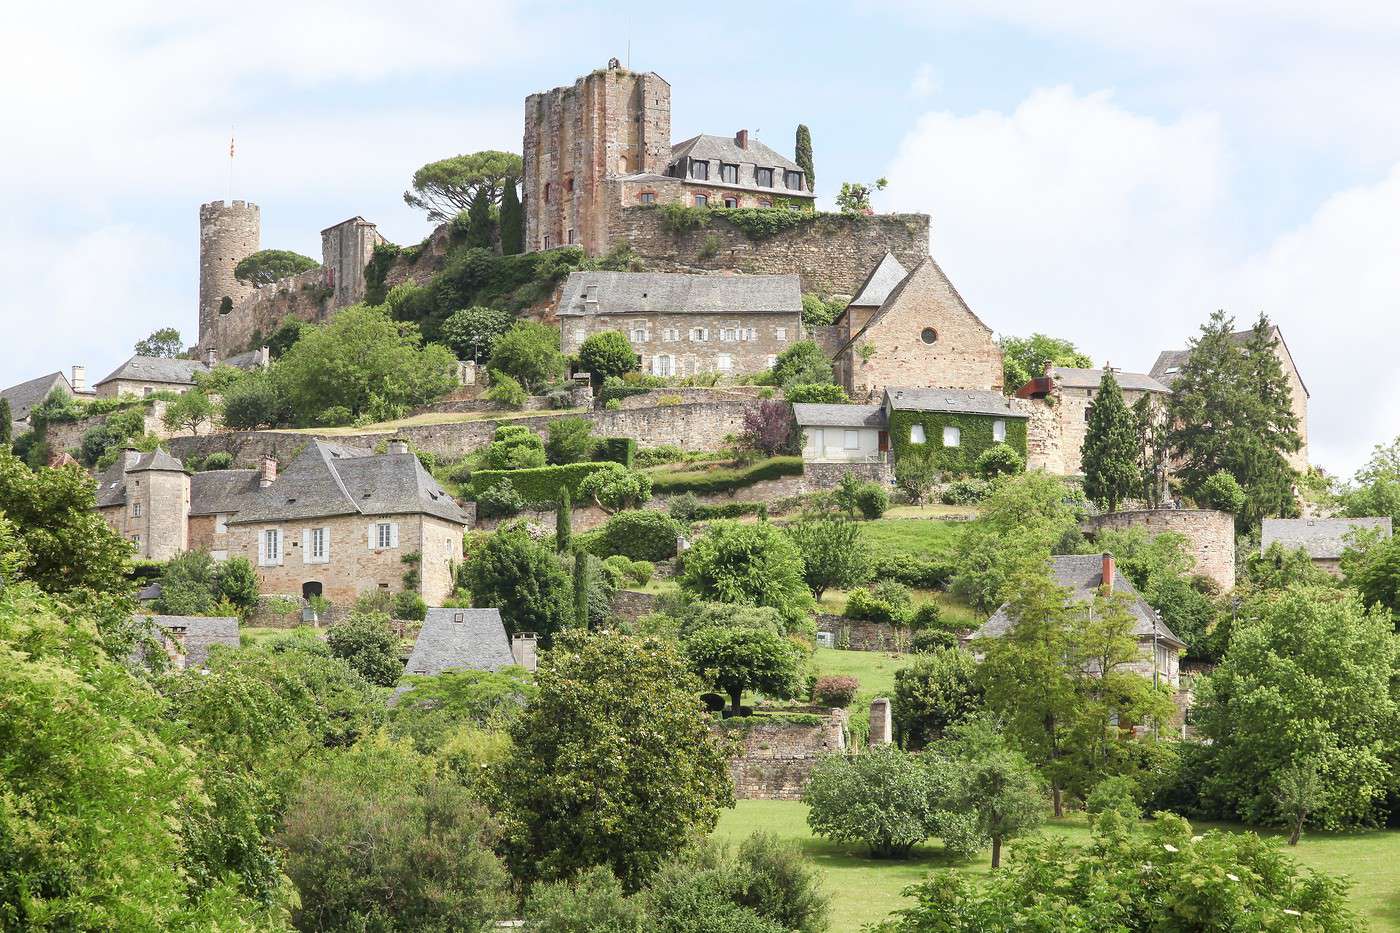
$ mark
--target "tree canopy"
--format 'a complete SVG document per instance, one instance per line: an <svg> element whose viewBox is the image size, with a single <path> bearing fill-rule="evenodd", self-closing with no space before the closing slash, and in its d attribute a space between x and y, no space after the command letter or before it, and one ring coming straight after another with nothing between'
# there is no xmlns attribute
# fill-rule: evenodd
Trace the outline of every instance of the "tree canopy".
<svg viewBox="0 0 1400 933"><path fill-rule="evenodd" d="M565 361L560 349L559 329L534 321L518 321L505 332L495 337L491 344L490 357L490 368L514 378L528 391L537 392L564 373Z"/></svg>
<svg viewBox="0 0 1400 933"><path fill-rule="evenodd" d="M589 335L578 350L579 366L599 380L611 376L619 376L639 369L638 355L625 334L619 331L601 331Z"/></svg>
<svg viewBox="0 0 1400 933"><path fill-rule="evenodd" d="M1032 379L1042 376L1047 365L1081 368L1092 368L1092 359L1079 351L1071 341L1039 333L1034 333L1028 338L1009 336L1000 338L1004 370L1004 391L1008 394L1014 393Z"/></svg>
<svg viewBox="0 0 1400 933"><path fill-rule="evenodd" d="M1140 489L1138 421L1125 404L1122 392L1111 370L1104 370L1097 393L1088 408L1088 423L1082 449L1085 495L1107 511L1116 511L1121 503Z"/></svg>
<svg viewBox="0 0 1400 933"><path fill-rule="evenodd" d="M506 186L514 184L523 172L523 162L518 154L489 150L454 157L425 164L414 173L410 190L404 192L404 201L411 207L425 210L432 221L445 222L470 209L479 197L489 205L499 204Z"/></svg>
<svg viewBox="0 0 1400 933"><path fill-rule="evenodd" d="M179 356L183 350L183 344L179 330L173 327L165 327L155 331L145 338L137 342L134 347L135 353L142 356L168 358L174 358Z"/></svg>
<svg viewBox="0 0 1400 933"><path fill-rule="evenodd" d="M310 257L289 250L267 249L253 253L239 262L234 269L235 278L244 284L256 286L265 286L299 273L320 267L320 263Z"/></svg>

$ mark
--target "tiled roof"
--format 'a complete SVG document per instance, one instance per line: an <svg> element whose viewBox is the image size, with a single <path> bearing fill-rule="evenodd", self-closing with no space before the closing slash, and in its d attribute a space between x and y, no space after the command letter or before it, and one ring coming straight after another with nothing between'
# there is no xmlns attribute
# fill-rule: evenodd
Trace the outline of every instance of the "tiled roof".
<svg viewBox="0 0 1400 933"><path fill-rule="evenodd" d="M515 663L506 631L498 609L430 608L404 671L405 675L435 675L454 670L474 670L495 671Z"/></svg>
<svg viewBox="0 0 1400 933"><path fill-rule="evenodd" d="M248 497L258 489L259 471L254 469L205 470L191 476L191 492L190 515L203 515L238 512Z"/></svg>
<svg viewBox="0 0 1400 933"><path fill-rule="evenodd" d="M60 371L23 382L0 391L0 396L9 402L12 421L19 422L28 417L32 409L38 405L56 388L61 388L72 396L72 389L66 376Z"/></svg>
<svg viewBox="0 0 1400 933"><path fill-rule="evenodd" d="M1364 517L1358 518L1315 519L1264 519L1261 538L1261 551L1276 542L1289 550L1304 549L1312 559L1339 559L1347 544L1347 535L1359 529L1380 530L1382 537L1389 538L1392 532L1392 520L1388 517Z"/></svg>
<svg viewBox="0 0 1400 933"><path fill-rule="evenodd" d="M887 252L878 264L872 269L858 289L847 307L878 307L882 305L891 292L908 276L908 271L891 253Z"/></svg>
<svg viewBox="0 0 1400 933"><path fill-rule="evenodd" d="M97 476L96 506L100 508L124 505L127 500L126 473L140 471L184 471L183 465L161 447L152 452L138 453L131 449L119 451L115 461ZM136 456L130 468L125 465L127 456Z"/></svg>
<svg viewBox="0 0 1400 933"><path fill-rule="evenodd" d="M1052 371L1057 381L1067 387L1097 389L1101 383L1104 370L1066 367L1054 367ZM1114 370L1114 376L1121 389L1169 394L1171 390L1151 375Z"/></svg>
<svg viewBox="0 0 1400 933"><path fill-rule="evenodd" d="M186 472L182 463L162 448L158 447L154 451L142 453L136 463L128 472L164 471L169 472Z"/></svg>
<svg viewBox="0 0 1400 933"><path fill-rule="evenodd" d="M1028 418L1027 414L1014 409L1009 399L1000 392L979 390L887 387L885 391L885 402L894 410L907 410L975 414L1014 418Z"/></svg>
<svg viewBox="0 0 1400 933"><path fill-rule="evenodd" d="M141 356L137 355L130 358L109 375L95 384L95 387L117 379L178 385L193 385L195 374L209 372L204 361Z"/></svg>
<svg viewBox="0 0 1400 933"><path fill-rule="evenodd" d="M236 617L175 616L138 614L133 617L139 625L144 621L152 622L171 635L175 635L183 631L184 639L184 652L187 668L203 667L207 662L210 649L215 645L222 645L233 648L239 647L239 623Z"/></svg>
<svg viewBox="0 0 1400 933"><path fill-rule="evenodd" d="M231 523L274 522L346 515L427 514L464 524L468 517L411 453L368 455L314 438L305 449L271 485L252 491Z"/></svg>
<svg viewBox="0 0 1400 933"><path fill-rule="evenodd" d="M818 426L886 428L885 410L882 405L798 403L793 405L794 417L799 426Z"/></svg>
<svg viewBox="0 0 1400 933"><path fill-rule="evenodd" d="M1068 590L1068 602L1073 603L1088 603L1103 584L1103 558L1101 554L1053 556L1049 561L1052 580L1055 584ZM1120 569L1115 575L1114 590L1129 595L1128 609L1134 620L1132 634L1140 639L1150 639L1155 632L1159 640L1185 648L1185 644L1177 637L1140 595L1126 575ZM1013 627L1014 621L1009 614L1007 605L1002 605L975 634L974 638L1002 637Z"/></svg>
<svg viewBox="0 0 1400 933"><path fill-rule="evenodd" d="M720 314L801 314L801 287L798 275L711 275L675 273L571 272L564 285L558 313L563 316L669 313ZM596 304L585 299L587 294L596 295Z"/></svg>
<svg viewBox="0 0 1400 933"><path fill-rule="evenodd" d="M1166 385L1171 386L1190 357L1191 349L1161 351L1150 370L1150 375ZM1246 345L1252 334L1252 328L1241 331L1233 332L1230 336L1231 341L1238 345ZM1271 329L1272 336L1277 339L1291 362L1292 356L1280 329L1275 324ZM1303 385L1305 394L1309 394L1306 386L1299 373L1299 380Z"/></svg>

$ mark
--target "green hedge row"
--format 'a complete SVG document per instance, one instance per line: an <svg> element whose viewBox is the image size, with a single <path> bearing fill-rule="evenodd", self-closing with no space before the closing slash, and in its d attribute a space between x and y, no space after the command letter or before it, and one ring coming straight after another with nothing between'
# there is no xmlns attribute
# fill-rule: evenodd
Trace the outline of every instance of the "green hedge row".
<svg viewBox="0 0 1400 933"><path fill-rule="evenodd" d="M653 493L658 495L688 492L699 494L712 494L731 491L749 486L759 481L775 479L787 476L800 476L803 472L803 465L801 456L779 456L760 461L746 468L723 468L706 471L671 473L662 472L651 474Z"/></svg>
<svg viewBox="0 0 1400 933"><path fill-rule="evenodd" d="M618 386L604 386L597 392L598 403L604 405L609 401L615 399L619 400L653 391L653 387L640 385L625 384Z"/></svg>
<svg viewBox="0 0 1400 933"><path fill-rule="evenodd" d="M558 502L560 487L567 487L571 496L577 499L578 486L584 478L598 471L614 468L611 462L591 462L520 469L480 470L473 473L465 491L468 498L475 499L480 493L504 480L508 481L523 498L531 502Z"/></svg>
<svg viewBox="0 0 1400 933"><path fill-rule="evenodd" d="M624 437L608 437L600 440L596 447L594 456L597 460L617 462L631 470L637 447L635 439Z"/></svg>

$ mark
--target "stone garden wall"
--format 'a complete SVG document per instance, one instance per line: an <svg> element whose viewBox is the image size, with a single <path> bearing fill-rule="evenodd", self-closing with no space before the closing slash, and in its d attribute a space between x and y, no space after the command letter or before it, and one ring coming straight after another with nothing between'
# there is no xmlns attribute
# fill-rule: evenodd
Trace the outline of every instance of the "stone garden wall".
<svg viewBox="0 0 1400 933"><path fill-rule="evenodd" d="M736 741L740 747L738 753L729 763L737 799L800 799L803 787L819 762L829 754L845 752L846 713L839 709L826 710L824 720L814 724L791 722L765 722L762 717L749 717L718 722L713 727Z"/></svg>
<svg viewBox="0 0 1400 933"><path fill-rule="evenodd" d="M903 652L909 650L913 632L906 626L897 626L887 623L859 620L818 612L816 619L818 632L831 634L834 647L848 650L863 651Z"/></svg>

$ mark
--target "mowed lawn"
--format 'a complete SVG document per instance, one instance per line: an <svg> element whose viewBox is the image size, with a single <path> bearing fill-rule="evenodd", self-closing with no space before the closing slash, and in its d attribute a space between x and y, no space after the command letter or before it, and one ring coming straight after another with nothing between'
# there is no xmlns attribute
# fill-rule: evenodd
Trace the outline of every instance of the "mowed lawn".
<svg viewBox="0 0 1400 933"><path fill-rule="evenodd" d="M951 868L981 875L989 870L988 852L968 861L948 857L936 842L919 846L909 860L885 861L866 858L863 849L813 837L806 824L806 807L801 802L740 800L735 809L723 813L714 837L735 844L757 830L796 840L822 872L833 900L832 933L856 933L866 924L878 921L909 903L900 892L935 869ZM1350 834L1307 834L1293 853L1301 863L1335 875L1347 875L1353 882L1351 897L1353 908L1374 930L1400 931L1400 829ZM1080 843L1088 843L1089 831L1081 816L1049 821L1042 831L1062 835ZM1199 832L1213 828L1236 829L1240 827L1200 822L1192 824Z"/></svg>

